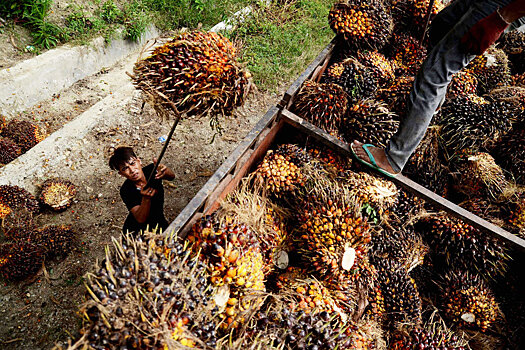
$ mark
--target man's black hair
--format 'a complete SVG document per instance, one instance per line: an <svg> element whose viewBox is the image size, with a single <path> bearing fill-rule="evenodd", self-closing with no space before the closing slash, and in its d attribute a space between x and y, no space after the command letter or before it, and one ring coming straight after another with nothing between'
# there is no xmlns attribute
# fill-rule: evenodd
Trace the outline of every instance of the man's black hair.
<svg viewBox="0 0 525 350"><path fill-rule="evenodd" d="M112 170L116 170L119 171L121 166L125 164L128 161L133 158L137 158L132 148L127 146L122 146L116 148L113 153L109 160L109 166Z"/></svg>

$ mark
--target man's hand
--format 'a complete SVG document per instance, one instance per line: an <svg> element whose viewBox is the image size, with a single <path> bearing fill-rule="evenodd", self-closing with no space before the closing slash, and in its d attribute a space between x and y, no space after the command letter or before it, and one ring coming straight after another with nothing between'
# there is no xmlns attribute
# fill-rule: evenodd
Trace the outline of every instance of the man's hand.
<svg viewBox="0 0 525 350"><path fill-rule="evenodd" d="M150 187L146 187L148 188L142 188L140 192L143 198L143 199L150 200L151 200L152 196L153 198L157 192L157 190Z"/></svg>
<svg viewBox="0 0 525 350"><path fill-rule="evenodd" d="M172 180L174 177L174 173L168 167L161 163L160 163L157 168L155 176L155 179L161 179ZM157 158L153 158L154 165L155 164L157 164Z"/></svg>
<svg viewBox="0 0 525 350"><path fill-rule="evenodd" d="M495 12L478 22L465 34L461 40L461 43L465 46L466 52L477 55L481 54L486 50L500 37L503 32L509 25L496 10Z"/></svg>

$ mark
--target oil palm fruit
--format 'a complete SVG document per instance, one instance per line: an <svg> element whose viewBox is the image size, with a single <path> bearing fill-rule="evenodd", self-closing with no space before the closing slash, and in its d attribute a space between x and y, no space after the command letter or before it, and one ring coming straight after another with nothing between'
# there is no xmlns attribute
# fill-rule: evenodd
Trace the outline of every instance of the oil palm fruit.
<svg viewBox="0 0 525 350"><path fill-rule="evenodd" d="M387 43L392 33L393 23L391 14L382 1L376 0L369 1L359 0L343 0L333 5L329 13L328 17L330 28L338 35L344 38L347 45L354 50L361 49L372 49L379 50Z"/></svg>
<svg viewBox="0 0 525 350"><path fill-rule="evenodd" d="M113 248L106 247L106 259L86 275L86 287L88 294L88 301L81 306L80 313L84 318L84 324L81 331L82 337L78 344L87 348L102 349L157 349L204 348L215 347L217 338L216 333L216 324L213 319L214 305L213 299L214 291L209 285L206 268L198 259L190 257L190 249L181 243L172 235L147 232L135 237L129 234L113 240Z"/></svg>
<svg viewBox="0 0 525 350"><path fill-rule="evenodd" d="M7 205L3 203L0 203L0 220L2 220L4 219L12 213L12 209Z"/></svg>
<svg viewBox="0 0 525 350"><path fill-rule="evenodd" d="M488 277L494 277L505 273L509 259L508 249L505 243L494 238L484 235L477 229L462 221L443 214L439 214L432 217L428 217L420 221L418 225L418 231L422 232L424 240L429 246L431 251L439 257L442 257L448 266L453 266L459 269L482 273Z"/></svg>
<svg viewBox="0 0 525 350"><path fill-rule="evenodd" d="M409 276L406 269L400 264L394 260L388 259L377 259L374 264L378 272L377 279L379 287L383 293L386 311L385 315L390 323L394 324L398 322L418 324L421 322L421 301L417 287L414 280Z"/></svg>
<svg viewBox="0 0 525 350"><path fill-rule="evenodd" d="M430 0L413 0L413 6L410 7L412 11L411 16L412 14L413 22L414 26L412 27L414 30L414 34L420 35L424 29L426 25L426 17L428 9L430 5ZM433 2L433 6L430 15L430 23L433 19L445 6L441 0L437 0Z"/></svg>
<svg viewBox="0 0 525 350"><path fill-rule="evenodd" d="M161 116L166 116L167 104L166 98L173 103L180 113L185 113L191 116L201 116L209 114L216 114L231 115L235 107L242 105L249 90L249 74L238 64L236 56L236 50L228 39L218 33L197 31L179 34L163 45L156 48L150 56L137 62L134 68L133 82L136 87L144 92L152 102Z"/></svg>
<svg viewBox="0 0 525 350"><path fill-rule="evenodd" d="M511 112L513 108L509 102L504 101L490 102L484 98L469 94L470 95L461 96L451 100L445 101L441 111L441 117L437 122L443 127L440 133L450 156L466 148L476 148L487 147L490 143L498 140L510 130L512 125L512 117Z"/></svg>
<svg viewBox="0 0 525 350"><path fill-rule="evenodd" d="M478 83L477 78L472 74L465 71L460 71L452 76L452 79L450 83L447 88L447 99L451 99L468 94L476 94Z"/></svg>
<svg viewBox="0 0 525 350"><path fill-rule="evenodd" d="M388 141L397 130L399 123L394 113L390 112L384 103L370 99L359 101L353 106L348 109L347 114L343 122L342 131L345 138L349 140L357 139L365 143L370 143L385 148Z"/></svg>
<svg viewBox="0 0 525 350"><path fill-rule="evenodd" d="M72 229L70 225L47 225L43 227L36 227L34 224L30 223L29 224L8 229L6 233L6 237L15 242L24 242L33 245L38 248L46 258L52 258L60 256L66 256L71 250L75 233Z"/></svg>
<svg viewBox="0 0 525 350"><path fill-rule="evenodd" d="M392 46L390 55L392 60L394 61L398 69L397 75L415 75L419 70L427 54L426 49L420 45L419 41L413 37L402 32L401 34L394 34L392 40Z"/></svg>
<svg viewBox="0 0 525 350"><path fill-rule="evenodd" d="M328 172L334 174L339 174L350 169L351 163L351 158L341 156L333 151L332 149L318 145L310 145L307 149L308 153L314 158L317 159Z"/></svg>
<svg viewBox="0 0 525 350"><path fill-rule="evenodd" d="M483 332L493 326L500 313L499 307L489 286L479 275L460 271L451 271L444 276L442 287L442 308L446 318L464 328L469 328L479 330Z"/></svg>
<svg viewBox="0 0 525 350"><path fill-rule="evenodd" d="M478 56L467 65L465 71L474 75L478 80L478 94L484 94L497 87L507 85L510 80L510 70L507 56L503 50L492 47L482 54Z"/></svg>
<svg viewBox="0 0 525 350"><path fill-rule="evenodd" d="M484 96L489 101L505 107L507 109L501 112L506 114L504 116L510 119L514 123L525 123L525 87L513 86L506 86L494 89Z"/></svg>
<svg viewBox="0 0 525 350"><path fill-rule="evenodd" d="M391 210L391 213L395 215L401 222L409 221L410 218L418 215L423 209L424 201L418 197L407 191L400 188L398 197Z"/></svg>
<svg viewBox="0 0 525 350"><path fill-rule="evenodd" d="M38 202L34 196L26 190L18 186L6 185L0 185L0 202L4 207L8 207L11 211L25 209L31 213L35 213L39 210L39 206Z"/></svg>
<svg viewBox="0 0 525 350"><path fill-rule="evenodd" d="M323 78L325 82L336 84L342 87L351 101L355 101L361 98L371 97L376 91L378 83L378 70L366 66L353 57L349 57L340 62L336 62L327 68L326 73Z"/></svg>
<svg viewBox="0 0 525 350"><path fill-rule="evenodd" d="M521 194L511 200L504 206L503 210L504 216L506 221L504 226L510 231L514 233L520 237L525 239L525 195Z"/></svg>
<svg viewBox="0 0 525 350"><path fill-rule="evenodd" d="M423 327L413 327L410 331L402 332L395 332L388 350L430 350L437 349L460 350L464 350L469 349L467 341L456 335L450 331L445 330L440 327L427 326Z"/></svg>
<svg viewBox="0 0 525 350"><path fill-rule="evenodd" d="M21 153L21 149L20 148L13 140L3 137L0 136L0 164L7 164L18 157Z"/></svg>
<svg viewBox="0 0 525 350"><path fill-rule="evenodd" d="M187 237L188 241L192 243L192 249L196 252L200 252L200 258L204 263L210 275L210 282L228 296L221 305L220 320L220 329L237 329L246 319L246 315L258 309L262 303L261 292L265 290L264 279L264 259L254 232L244 224L236 223L234 219L228 217L220 218L214 215L208 215L196 222Z"/></svg>
<svg viewBox="0 0 525 350"><path fill-rule="evenodd" d="M313 81L305 81L292 106L291 110L299 116L330 133L338 133L340 125L348 106L348 102L347 95L341 86L332 83L320 84Z"/></svg>
<svg viewBox="0 0 525 350"><path fill-rule="evenodd" d="M380 88L390 84L394 81L395 75L394 68L391 62L381 53L377 51L365 51L358 51L358 60L365 66L372 69L373 74Z"/></svg>
<svg viewBox="0 0 525 350"><path fill-rule="evenodd" d="M457 190L470 197L482 197L486 196L495 201L500 200L503 193L510 184L500 166L496 164L494 159L490 154L483 152L472 152L468 150L464 150L454 161L458 174L455 186Z"/></svg>
<svg viewBox="0 0 525 350"><path fill-rule="evenodd" d="M77 193L76 187L74 184L67 180L59 178L54 178L46 180L43 184L42 183L39 199L42 204L49 207L55 211L60 211L64 210L70 206Z"/></svg>
<svg viewBox="0 0 525 350"><path fill-rule="evenodd" d="M509 84L514 86L525 87L525 73L520 73L522 74L518 74L512 75L510 80Z"/></svg>
<svg viewBox="0 0 525 350"><path fill-rule="evenodd" d="M506 53L511 64L511 71L515 74L521 74L525 73L525 33L515 30L517 31L511 31L502 35L499 41L499 48L503 50Z"/></svg>
<svg viewBox="0 0 525 350"><path fill-rule="evenodd" d="M2 136L10 139L14 141L21 149L22 153L26 152L44 139L45 139L46 135L44 131L40 127L33 123L29 121L24 120L12 119L7 124L2 132Z"/></svg>
<svg viewBox="0 0 525 350"><path fill-rule="evenodd" d="M12 243L6 243L0 244L0 277L8 281L22 280L36 274L41 268L44 257L42 250L35 245L25 242L20 241Z"/></svg>
<svg viewBox="0 0 525 350"><path fill-rule="evenodd" d="M6 119L3 115L0 114L0 133L1 135L3 131L7 124Z"/></svg>
<svg viewBox="0 0 525 350"><path fill-rule="evenodd" d="M386 103L388 109L393 112L397 114L402 120L407 112L407 104L410 93L414 83L414 77L405 75L397 77L389 86L378 90L377 99Z"/></svg>

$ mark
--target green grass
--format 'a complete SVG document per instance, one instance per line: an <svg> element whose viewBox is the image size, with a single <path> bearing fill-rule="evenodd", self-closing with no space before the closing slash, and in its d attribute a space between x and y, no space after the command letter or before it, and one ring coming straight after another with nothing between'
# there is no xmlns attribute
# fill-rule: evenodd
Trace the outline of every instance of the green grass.
<svg viewBox="0 0 525 350"><path fill-rule="evenodd" d="M274 2L268 6L259 7L250 19L240 25L229 35L230 39L242 43L242 60L253 75L255 84L262 90L275 89L282 83L287 81L301 73L319 52L332 38L334 34L329 28L327 18L332 1L312 0L294 0L286 2Z"/></svg>

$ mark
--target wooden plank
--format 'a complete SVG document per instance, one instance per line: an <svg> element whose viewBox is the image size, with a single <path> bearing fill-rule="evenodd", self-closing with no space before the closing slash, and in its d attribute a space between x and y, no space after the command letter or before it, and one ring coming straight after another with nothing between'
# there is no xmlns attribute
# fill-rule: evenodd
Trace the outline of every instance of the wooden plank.
<svg viewBox="0 0 525 350"><path fill-rule="evenodd" d="M524 240L464 209L431 191L402 175L400 175L393 179L387 177L387 179L402 187L433 205L462 220L476 228L482 231L490 234L494 237L507 241L513 246L525 251L525 240ZM323 130L317 127L287 110L281 111L281 117L283 121L295 127L308 135L313 137L345 156L352 157L352 154L349 145L328 134ZM377 172L373 175L383 175Z"/></svg>
<svg viewBox="0 0 525 350"><path fill-rule="evenodd" d="M240 157L255 144L261 133L265 129L277 119L280 110L277 106L273 106L268 111L259 121L212 176L208 180L206 183L172 222L165 231L179 233L199 210L202 213L207 200L210 195L224 178L236 165Z"/></svg>
<svg viewBox="0 0 525 350"><path fill-rule="evenodd" d="M296 94L299 90L304 82L305 81L312 76L313 72L320 66L321 62L331 55L336 45L337 37L334 37L330 43L325 47L305 70L290 86L285 93L280 103L277 105L281 107L287 108L289 107L292 99Z"/></svg>

